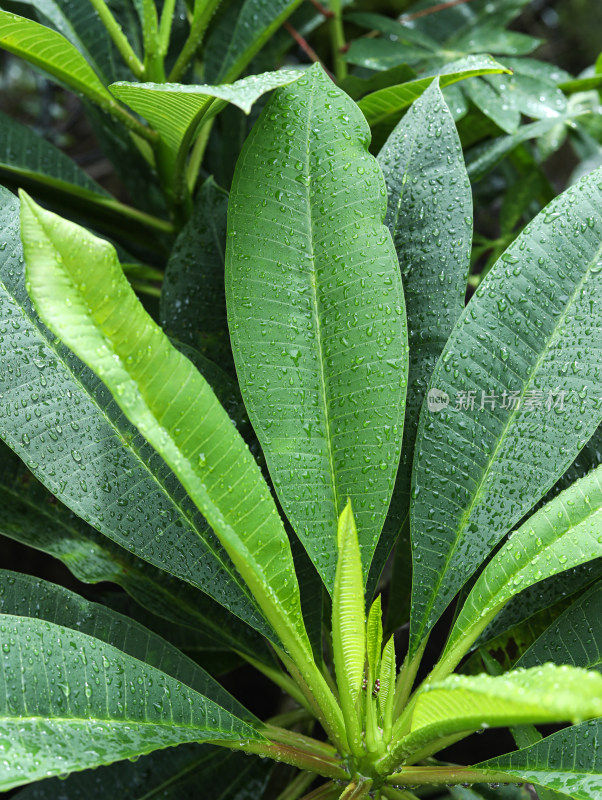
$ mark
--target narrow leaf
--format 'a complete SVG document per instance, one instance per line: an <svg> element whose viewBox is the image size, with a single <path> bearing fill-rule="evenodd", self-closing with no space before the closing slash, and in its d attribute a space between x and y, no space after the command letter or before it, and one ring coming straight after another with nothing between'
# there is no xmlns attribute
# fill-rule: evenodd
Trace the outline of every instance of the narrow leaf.
<svg viewBox="0 0 602 800"><path fill-rule="evenodd" d="M370 134L354 103L315 65L291 87L282 89L271 99L244 146L232 185L228 225L230 233L226 254L226 294L233 349L243 397L262 447L282 506L331 593L335 573L337 520L348 496L353 501L359 533L363 568L366 576L390 501L400 450L407 371L407 337L401 280L390 235L382 222L385 212L383 179L375 159L366 152Z"/></svg>
<svg viewBox="0 0 602 800"><path fill-rule="evenodd" d="M166 674L89 635L41 620L5 614L2 618L3 657L0 670L0 748L10 756L0 764L0 789L5 790L42 778L106 764L184 742L219 740L233 742L260 738L253 728L233 716L218 705ZM23 680L23 665L28 665L28 680Z"/></svg>
<svg viewBox="0 0 602 800"><path fill-rule="evenodd" d="M429 391L436 390L444 408L422 409L417 439L413 481L414 591L411 650L415 650L454 595L506 532L523 517L565 471L601 421L602 381L597 354L582 343L595 340L602 319L598 307L602 275L602 171L594 172L549 204L512 244L486 276L455 327L433 374Z"/></svg>
<svg viewBox="0 0 602 800"><path fill-rule="evenodd" d="M75 225L45 211L24 196L22 212L22 232L27 274L31 293L42 319L105 381L121 409L170 466L210 524L277 632L294 652L311 652L302 620L298 588L289 544L268 488L250 452L204 378L185 357L178 352L140 304L124 276L113 247Z"/></svg>
<svg viewBox="0 0 602 800"><path fill-rule="evenodd" d="M369 680L372 684L379 677L383 631L382 620L381 595L378 595L371 607L368 617L366 629L366 643L367 661L369 672Z"/></svg>

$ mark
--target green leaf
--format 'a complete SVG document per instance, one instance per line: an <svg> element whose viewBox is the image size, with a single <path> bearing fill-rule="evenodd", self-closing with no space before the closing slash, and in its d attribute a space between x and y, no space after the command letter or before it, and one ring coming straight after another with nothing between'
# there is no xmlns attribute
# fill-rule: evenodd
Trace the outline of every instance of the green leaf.
<svg viewBox="0 0 602 800"><path fill-rule="evenodd" d="M369 673L369 685L374 683L374 680L379 677L380 669L381 653L383 633L382 622L382 618L381 595L378 595L371 607L368 617L366 628L366 642L367 662Z"/></svg>
<svg viewBox="0 0 602 800"><path fill-rule="evenodd" d="M537 640L524 654L516 664L520 667L531 667L549 661L559 664L567 664L602 671L602 582L598 581L566 610Z"/></svg>
<svg viewBox="0 0 602 800"><path fill-rule="evenodd" d="M602 675L575 667L547 665L526 670L518 670L495 677L484 674L477 676L452 675L441 682L427 685L419 695L413 713L410 732L398 746L398 753L418 753L431 742L458 734L466 735L471 731L514 724L572 721L577 722L602 715Z"/></svg>
<svg viewBox="0 0 602 800"><path fill-rule="evenodd" d="M602 556L602 467L599 467L538 511L519 528L496 554L482 572L465 603L455 623L442 657L449 669L458 662L459 654L472 644L507 601L523 589L551 576Z"/></svg>
<svg viewBox="0 0 602 800"><path fill-rule="evenodd" d="M351 22L362 27L378 31L399 41L404 41L411 44L417 45L435 52L439 50L439 43L434 39L417 28L407 25L383 15L374 13L358 12L354 12L345 15L345 21Z"/></svg>
<svg viewBox="0 0 602 800"><path fill-rule="evenodd" d="M207 122L228 103L232 103L248 114L259 97L275 88L292 83L303 73L297 70L284 70L250 76L228 85L189 85L170 83L152 83L118 82L110 86L111 92L147 120L156 131L173 158L185 156L201 121Z"/></svg>
<svg viewBox="0 0 602 800"><path fill-rule="evenodd" d="M488 82L478 78L474 78L467 81L463 85L464 92L471 101L489 118L500 128L507 133L514 133L518 129L520 122L520 112L515 108L509 105L504 95Z"/></svg>
<svg viewBox="0 0 602 800"><path fill-rule="evenodd" d="M257 718L238 702L207 673L194 662L159 636L133 620L106 607L86 600L65 588L31 576L0 569L0 615L43 620L92 637L113 647L133 658L157 669L198 692L209 697L232 714L251 724L258 722Z"/></svg>
<svg viewBox="0 0 602 800"><path fill-rule="evenodd" d="M414 652L448 603L506 532L523 517L565 471L601 421L598 399L602 393L602 378L594 350L587 349L583 342L592 341L599 324L598 299L602 277L602 218L600 210L602 171L595 172L549 204L509 247L482 282L455 327L433 374L429 387L447 395L450 406L437 411L423 406L417 437L412 506L414 577L411 647Z"/></svg>
<svg viewBox="0 0 602 800"><path fill-rule="evenodd" d="M409 510L411 469L419 413L433 369L449 335L464 306L472 237L472 196L455 125L436 80L415 103L385 143L378 157L387 187L388 203L386 222L394 242L400 266L406 302L410 351L408 387L402 453L393 497L374 566L382 567L392 544L399 535Z"/></svg>
<svg viewBox="0 0 602 800"><path fill-rule="evenodd" d="M554 117L560 117L567 112L567 100L563 93L555 85L545 80L525 74L515 73L511 75L495 76L489 76L486 80L495 87L508 106L525 115L534 119L548 119Z"/></svg>
<svg viewBox="0 0 602 800"><path fill-rule="evenodd" d="M354 100L368 93L400 83L410 80L416 76L415 73L408 65L403 64L381 72L377 72L373 74L368 78L362 78L355 75L348 75L340 84L341 88L345 90Z"/></svg>
<svg viewBox="0 0 602 800"><path fill-rule="evenodd" d="M268 4L261 0L234 0L220 9L220 17L207 42L204 52L206 78L213 83L228 83L238 78L254 57L282 24L301 4L302 0L271 0Z"/></svg>
<svg viewBox="0 0 602 800"><path fill-rule="evenodd" d="M105 535L139 557L201 589L264 634L270 635L270 630L231 562L208 529L205 521L187 497L179 481L115 405L103 384L44 327L32 306L25 288L22 248L19 239L18 201L10 192L0 188L0 279L0 354L4 364L0 376L0 437L23 459L29 468L59 500ZM60 544L60 557L68 557L69 549ZM74 550L81 553L81 543Z"/></svg>
<svg viewBox="0 0 602 800"><path fill-rule="evenodd" d="M365 604L363 591L362 568L356 525L350 500L340 515L338 526L338 554L332 609L332 626L333 656L337 682L348 735L354 752L361 752L363 748L361 740L361 728L357 714L356 705L362 686L366 654Z"/></svg>
<svg viewBox="0 0 602 800"><path fill-rule="evenodd" d="M464 786L453 786L449 787L449 791L454 800L534 800L529 788L518 785L509 784L501 787L488 784L475 784L469 788Z"/></svg>
<svg viewBox="0 0 602 800"><path fill-rule="evenodd" d="M34 21L0 10L0 47L26 60L45 71L78 94L88 98L110 113L115 113L118 105L89 64L77 49L61 34Z"/></svg>
<svg viewBox="0 0 602 800"><path fill-rule="evenodd" d="M602 753L597 743L602 735L602 720L592 720L565 729L521 750L480 763L476 768L521 778L530 783L557 791L568 797L578 800L598 800L602 787Z"/></svg>
<svg viewBox="0 0 602 800"><path fill-rule="evenodd" d="M169 621L168 639L180 647L179 638L185 630L188 643L202 641L205 648L234 649L271 665L273 661L263 639L251 628L208 597L191 586L141 560L100 533L70 512L47 491L9 448L0 443L0 532L10 538L60 559L80 581L87 583L112 582L122 587L142 606ZM150 627L157 631L157 619Z"/></svg>
<svg viewBox="0 0 602 800"><path fill-rule="evenodd" d="M184 356L176 350L140 304L122 272L114 247L75 225L41 209L24 196L21 218L27 276L32 297L43 320L104 380L121 409L177 475L197 507L205 517L293 657L311 652L302 620L298 588L289 543L269 490L250 452L205 379Z"/></svg>
<svg viewBox="0 0 602 800"><path fill-rule="evenodd" d="M27 787L15 795L15 800L87 800L91 798L114 797L120 800L148 800L155 797L165 800L198 800L200 786L211 786L212 800L258 800L262 797L271 773L271 763L248 757L209 745L185 744L142 757L133 763L127 760L112 765L74 774L65 779L52 778Z"/></svg>
<svg viewBox="0 0 602 800"><path fill-rule="evenodd" d="M226 296L233 349L243 396L283 508L331 592L335 573L337 518L349 496L354 504L365 577L386 515L399 457L407 373L406 325L401 280L391 239L382 221L385 213L384 183L376 161L367 153L368 129L353 102L333 84L318 65L313 67L293 87L281 89L269 102L246 143L239 160L231 192L228 225L230 233L226 254Z"/></svg>
<svg viewBox="0 0 602 800"><path fill-rule="evenodd" d="M381 89L362 98L358 104L373 131L373 146L377 148L384 141L401 117L405 109L413 103L428 87L439 74L441 88L469 77L494 73L508 72L508 69L501 65L489 56L470 56L464 59L443 66L438 73L428 76L424 76L400 85Z"/></svg>
<svg viewBox="0 0 602 800"><path fill-rule="evenodd" d="M421 62L429 53L422 48L409 45L402 42L384 38L372 39L360 38L353 41L344 56L346 62L368 69L380 71L385 71L404 64L412 66Z"/></svg>
<svg viewBox="0 0 602 800"><path fill-rule="evenodd" d="M454 38L454 51L469 54L474 53L479 54L485 52L497 55L512 56L526 55L531 52L541 44L541 40L525 34L501 29L493 24L480 27L458 38Z"/></svg>
<svg viewBox="0 0 602 800"><path fill-rule="evenodd" d="M163 328L169 335L195 348L226 370L232 363L232 359L225 304L224 269L226 238L226 220L228 205L228 194L216 185L213 179L208 178L198 192L193 213L176 240L167 263L162 289L160 315Z"/></svg>
<svg viewBox="0 0 602 800"><path fill-rule="evenodd" d="M168 675L89 635L45 621L31 618L6 615L1 618L3 645L0 702L0 747L6 755L0 766L0 789L5 790L42 778L110 763L185 742L218 740L233 743L261 738L252 728L207 698ZM23 681L23 665L27 665L28 679Z"/></svg>

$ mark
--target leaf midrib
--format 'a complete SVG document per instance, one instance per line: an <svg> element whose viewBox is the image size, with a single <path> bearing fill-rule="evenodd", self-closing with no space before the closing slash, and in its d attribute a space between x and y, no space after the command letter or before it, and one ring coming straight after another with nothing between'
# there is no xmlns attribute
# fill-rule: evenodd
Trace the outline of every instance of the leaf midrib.
<svg viewBox="0 0 602 800"><path fill-rule="evenodd" d="M431 594L431 598L422 616L422 623L417 633L421 638L429 619L440 589L448 570L451 561L457 550L462 534L466 528L475 507L480 500L486 480L491 473L491 466L494 462L500 449L505 442L507 433L520 410L520 402L524 397L533 379L547 356L552 344L555 340L558 330L562 326L573 307L576 299L591 273L592 267L599 261L602 254L602 244L590 260L582 278L577 284L562 312L558 318L552 332L529 374L523 386L518 402L512 410L503 428L502 433L486 464L469 506L462 516L454 543L445 558L445 562Z"/></svg>

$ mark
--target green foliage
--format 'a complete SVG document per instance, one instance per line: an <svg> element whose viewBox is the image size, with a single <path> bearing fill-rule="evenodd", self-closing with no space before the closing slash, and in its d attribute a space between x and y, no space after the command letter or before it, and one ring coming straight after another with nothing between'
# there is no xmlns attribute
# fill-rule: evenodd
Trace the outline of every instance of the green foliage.
<svg viewBox="0 0 602 800"><path fill-rule="evenodd" d="M528 800L532 783L542 800L598 800L602 785L599 740L602 711L602 448L602 383L598 357L602 288L602 141L599 63L577 76L537 59L538 38L510 28L527 0L478 0L450 5L421 0L400 17L350 1L181 0L28 0L0 13L0 46L74 94L108 159L130 192L126 201L95 181L48 137L5 114L0 124L0 440L0 547L39 554L20 574L9 556L0 571L0 790L22 787L19 800L216 796L226 800L451 800ZM509 728L519 750L503 755L470 736L489 727ZM568 181L550 171L549 158L563 146L578 166ZM545 737L533 725L568 725Z"/></svg>

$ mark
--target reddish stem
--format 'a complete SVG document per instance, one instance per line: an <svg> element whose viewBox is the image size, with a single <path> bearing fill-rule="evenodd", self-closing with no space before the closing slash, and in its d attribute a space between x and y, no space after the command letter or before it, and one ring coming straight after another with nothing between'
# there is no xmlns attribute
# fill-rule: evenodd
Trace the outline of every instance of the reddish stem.
<svg viewBox="0 0 602 800"><path fill-rule="evenodd" d="M471 2L471 0L448 0L448 1L414 13L406 15L402 15L399 20L399 21L403 23L435 13L466 3Z"/></svg>
<svg viewBox="0 0 602 800"><path fill-rule="evenodd" d="M312 4L324 17L328 18L332 18L334 15L332 11L325 7L317 0L309 0Z"/></svg>

